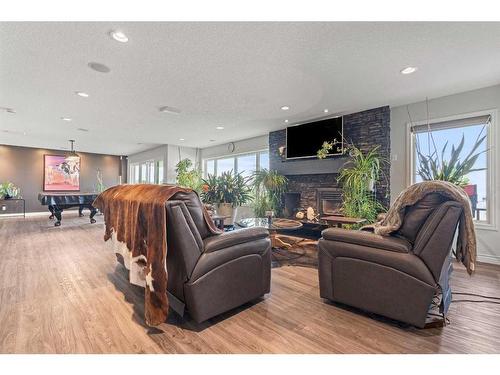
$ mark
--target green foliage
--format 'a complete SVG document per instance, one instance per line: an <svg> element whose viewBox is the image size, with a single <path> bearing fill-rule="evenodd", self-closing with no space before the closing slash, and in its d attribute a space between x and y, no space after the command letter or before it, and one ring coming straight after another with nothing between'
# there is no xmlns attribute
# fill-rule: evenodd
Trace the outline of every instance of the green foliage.
<svg viewBox="0 0 500 375"><path fill-rule="evenodd" d="M176 180L176 184L180 186L190 188L197 192L201 192L202 183L201 172L197 168L193 167L193 164L191 160L186 158L178 162L175 170L177 175Z"/></svg>
<svg viewBox="0 0 500 375"><path fill-rule="evenodd" d="M255 198L253 208L255 216L260 217L264 217L266 211L274 210L275 216L281 216L283 211L283 194L285 193L288 183L288 179L274 170L261 169L263 170L255 172L253 176L253 182Z"/></svg>
<svg viewBox="0 0 500 375"><path fill-rule="evenodd" d="M98 168L97 171L96 176L97 182L95 188L96 192L101 193L106 189L104 184L103 181L102 171Z"/></svg>
<svg viewBox="0 0 500 375"><path fill-rule="evenodd" d="M5 182L1 184L0 185L0 199L17 198L21 198L20 189L10 182Z"/></svg>
<svg viewBox="0 0 500 375"><path fill-rule="evenodd" d="M330 153L334 146L340 143L337 139L332 140L334 141L327 141L323 142L321 149L320 148L317 152L317 158L320 159L325 159Z"/></svg>
<svg viewBox="0 0 500 375"><path fill-rule="evenodd" d="M342 208L343 214L347 216L364 218L369 222L375 222L378 214L386 209L377 200L374 193L369 188L378 181L380 177L382 164L386 163L386 160L379 155L379 145L365 153L351 143L347 148L351 159L346 163L339 173L338 180L342 185L343 189L343 203Z"/></svg>
<svg viewBox="0 0 500 375"><path fill-rule="evenodd" d="M250 181L251 177L244 177L241 172L236 174L232 171L224 172L219 176L209 174L207 178L202 181L202 190L201 197L203 202L212 204L229 203L234 207L240 206L252 200L252 194Z"/></svg>
<svg viewBox="0 0 500 375"><path fill-rule="evenodd" d="M471 172L485 170L485 168L474 168L475 163L481 154L488 150L475 153L479 147L486 139L486 135L482 135L485 127L483 127L476 140L471 150L462 161L459 156L463 149L465 140L464 133L460 142L456 148L453 144L449 160L444 159L448 143L447 141L439 153L437 149L431 131L429 135L432 140L433 150L430 154L424 154L421 150L417 136L416 148L419 165L417 172L423 180L438 180L447 181L461 187L465 186L470 182L466 175Z"/></svg>

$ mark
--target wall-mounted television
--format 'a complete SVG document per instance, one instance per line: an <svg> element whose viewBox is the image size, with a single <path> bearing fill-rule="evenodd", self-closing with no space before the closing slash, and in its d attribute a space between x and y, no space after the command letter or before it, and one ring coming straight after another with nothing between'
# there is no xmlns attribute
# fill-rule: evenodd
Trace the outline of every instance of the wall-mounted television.
<svg viewBox="0 0 500 375"><path fill-rule="evenodd" d="M327 141L331 142L335 140L338 142L329 153L329 155L341 155L343 152L343 117L335 117L301 124L299 125L291 126L286 129L286 159L309 158L316 157L317 152L322 146L323 142Z"/></svg>

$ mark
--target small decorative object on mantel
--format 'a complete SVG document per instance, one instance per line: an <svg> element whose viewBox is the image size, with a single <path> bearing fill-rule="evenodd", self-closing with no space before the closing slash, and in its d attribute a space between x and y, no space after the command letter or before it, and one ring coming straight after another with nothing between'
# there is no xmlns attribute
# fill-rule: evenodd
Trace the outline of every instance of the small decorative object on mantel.
<svg viewBox="0 0 500 375"><path fill-rule="evenodd" d="M280 146L278 149L279 154L282 159L285 159L286 155L286 146Z"/></svg>
<svg viewBox="0 0 500 375"><path fill-rule="evenodd" d="M302 220L303 220L305 216L304 213L305 212L300 211L298 213L297 211L296 217L297 219Z"/></svg>

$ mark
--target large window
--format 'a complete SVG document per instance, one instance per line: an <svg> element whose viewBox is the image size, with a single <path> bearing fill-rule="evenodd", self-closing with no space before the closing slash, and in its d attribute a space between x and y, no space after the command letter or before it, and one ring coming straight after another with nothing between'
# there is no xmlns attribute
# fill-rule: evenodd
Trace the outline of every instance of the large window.
<svg viewBox="0 0 500 375"><path fill-rule="evenodd" d="M232 171L236 173L241 173L245 176L251 176L255 171L263 169L269 169L269 155L268 151L259 151L250 153L242 154L229 157L225 156L220 158L208 159L204 161L204 176L206 177L208 174L220 176L223 172Z"/></svg>
<svg viewBox="0 0 500 375"><path fill-rule="evenodd" d="M492 188L492 171L490 152L492 139L491 134L491 114L486 114L455 119L438 121L422 124L417 124L410 127L412 159L411 174L411 183L424 180L419 172L425 169L417 153L425 155L434 155L434 159L441 165L445 162L449 164L452 158L452 151L458 149L458 161L463 162L471 154L479 154L472 170L463 177L462 183L466 192L470 197L474 220L484 224L492 224L492 202L494 192ZM487 137L474 151L474 146L483 136ZM459 149L463 136L464 143L461 149Z"/></svg>
<svg viewBox="0 0 500 375"><path fill-rule="evenodd" d="M144 162L138 163L134 163L130 164L129 171L129 183L135 184L136 183L142 183L159 184L163 183L164 175L164 171L163 160L158 161L150 160Z"/></svg>

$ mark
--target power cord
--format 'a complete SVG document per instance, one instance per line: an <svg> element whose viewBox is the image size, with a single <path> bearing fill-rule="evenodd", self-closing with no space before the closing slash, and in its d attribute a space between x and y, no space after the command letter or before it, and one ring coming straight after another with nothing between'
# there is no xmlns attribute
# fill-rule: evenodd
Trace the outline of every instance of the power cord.
<svg viewBox="0 0 500 375"><path fill-rule="evenodd" d="M451 303L455 302L459 303L463 302L482 303L500 304L500 297L492 296L487 296L479 294L463 292L452 292L452 295L460 295L477 297L487 299L485 300L470 300L466 299L454 300L452 299Z"/></svg>

